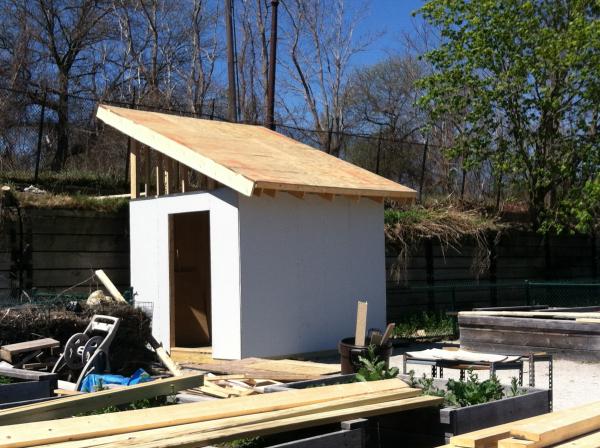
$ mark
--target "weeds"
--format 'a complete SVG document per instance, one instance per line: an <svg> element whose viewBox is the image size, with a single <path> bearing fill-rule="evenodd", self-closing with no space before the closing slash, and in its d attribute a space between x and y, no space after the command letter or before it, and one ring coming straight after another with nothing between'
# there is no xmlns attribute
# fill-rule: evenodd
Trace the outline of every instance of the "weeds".
<svg viewBox="0 0 600 448"><path fill-rule="evenodd" d="M386 361L379 358L376 354L374 345L369 345L368 352L366 357L360 356L358 358L360 362L360 369L356 375L356 379L362 382L371 381L375 381L394 378L398 376L399 372L398 368L394 367L390 368L386 366Z"/></svg>
<svg viewBox="0 0 600 448"><path fill-rule="evenodd" d="M455 337L458 333L457 317L447 315L443 312L429 312L423 311L423 312L408 314L404 316L402 320L397 322L394 331L394 337L401 339L427 339L447 337Z"/></svg>

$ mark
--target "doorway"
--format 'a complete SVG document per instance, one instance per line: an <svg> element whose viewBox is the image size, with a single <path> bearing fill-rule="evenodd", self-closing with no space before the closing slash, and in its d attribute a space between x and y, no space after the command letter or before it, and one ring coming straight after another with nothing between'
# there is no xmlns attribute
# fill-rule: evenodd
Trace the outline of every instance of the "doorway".
<svg viewBox="0 0 600 448"><path fill-rule="evenodd" d="M172 347L206 347L211 345L211 300L210 237L210 219L208 211L172 214L169 218L170 286L171 305L170 310L170 338Z"/></svg>

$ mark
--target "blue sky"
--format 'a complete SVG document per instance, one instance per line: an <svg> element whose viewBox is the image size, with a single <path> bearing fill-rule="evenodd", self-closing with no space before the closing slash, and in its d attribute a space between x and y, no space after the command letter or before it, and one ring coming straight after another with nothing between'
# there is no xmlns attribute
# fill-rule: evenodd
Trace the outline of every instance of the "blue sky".
<svg viewBox="0 0 600 448"><path fill-rule="evenodd" d="M412 12L419 8L425 2L422 0L371 0L371 8L367 15L358 27L357 32L360 35L369 35L369 33L384 31L385 33L382 37L376 40L367 51L357 55L354 61L355 65L371 64L385 57L387 53L401 50L400 37L402 32L412 32L413 28L413 21ZM350 0L349 4L356 2L357 6L363 0ZM417 16L416 20L420 20Z"/></svg>

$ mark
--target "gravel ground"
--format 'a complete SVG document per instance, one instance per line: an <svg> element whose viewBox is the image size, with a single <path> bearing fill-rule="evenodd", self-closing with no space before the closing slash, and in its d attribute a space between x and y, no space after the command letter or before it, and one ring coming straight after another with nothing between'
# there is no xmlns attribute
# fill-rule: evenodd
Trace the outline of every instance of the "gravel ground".
<svg viewBox="0 0 600 448"><path fill-rule="evenodd" d="M555 354L553 365L554 397L554 410L558 410L594 401L600 401L600 361L571 359ZM406 351L413 351L442 346L441 344L421 344L395 350L390 360L390 365L398 367L402 373L402 354ZM548 387L548 362L537 362L536 367L536 387L544 388ZM409 364L406 370L414 370L417 377L421 377L424 373L430 377L432 367L413 364ZM497 376L503 384L510 384L512 378L518 375L518 371L499 371ZM459 370L444 369L444 378L459 379ZM524 365L524 385L528 386L528 363ZM490 376L487 371L478 371L480 379L486 379Z"/></svg>

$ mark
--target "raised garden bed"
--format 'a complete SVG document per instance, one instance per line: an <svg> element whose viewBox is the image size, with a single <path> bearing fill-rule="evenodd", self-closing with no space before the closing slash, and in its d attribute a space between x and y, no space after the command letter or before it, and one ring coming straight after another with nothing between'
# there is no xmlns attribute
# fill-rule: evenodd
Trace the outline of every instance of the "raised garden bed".
<svg viewBox="0 0 600 448"><path fill-rule="evenodd" d="M12 407L33 402L42 401L53 398L55 395L54 391L57 387L57 375L52 373L40 372L10 368L0 368L0 376L4 380L0 387L0 409Z"/></svg>
<svg viewBox="0 0 600 448"><path fill-rule="evenodd" d="M413 448L429 448L445 444L451 436L472 431L550 412L550 390L520 387L521 394L482 404L464 407L426 408L369 418L369 427L367 431L367 439L376 446L389 447L398 446L398 440ZM266 388L267 393L290 389L298 389L350 382L354 380L355 375L336 375L323 379L296 382ZM433 385L443 390L446 386L447 379L435 379ZM405 374L398 377L408 382L410 378ZM505 386L505 394L510 396L510 386Z"/></svg>
<svg viewBox="0 0 600 448"><path fill-rule="evenodd" d="M392 414L370 419L372 428L377 430L382 446L393 446L393 442L399 440L406 441L407 445L415 448L436 446L448 443L450 437L484 428L501 424L550 412L550 402L551 398L549 390L524 387L520 387L520 395L507 397L482 404L463 407L446 407L439 409L420 409L397 414ZM435 379L433 383L438 388L445 389L448 379ZM510 386L504 386L505 394L510 396ZM409 381L408 375L399 375L403 379Z"/></svg>

